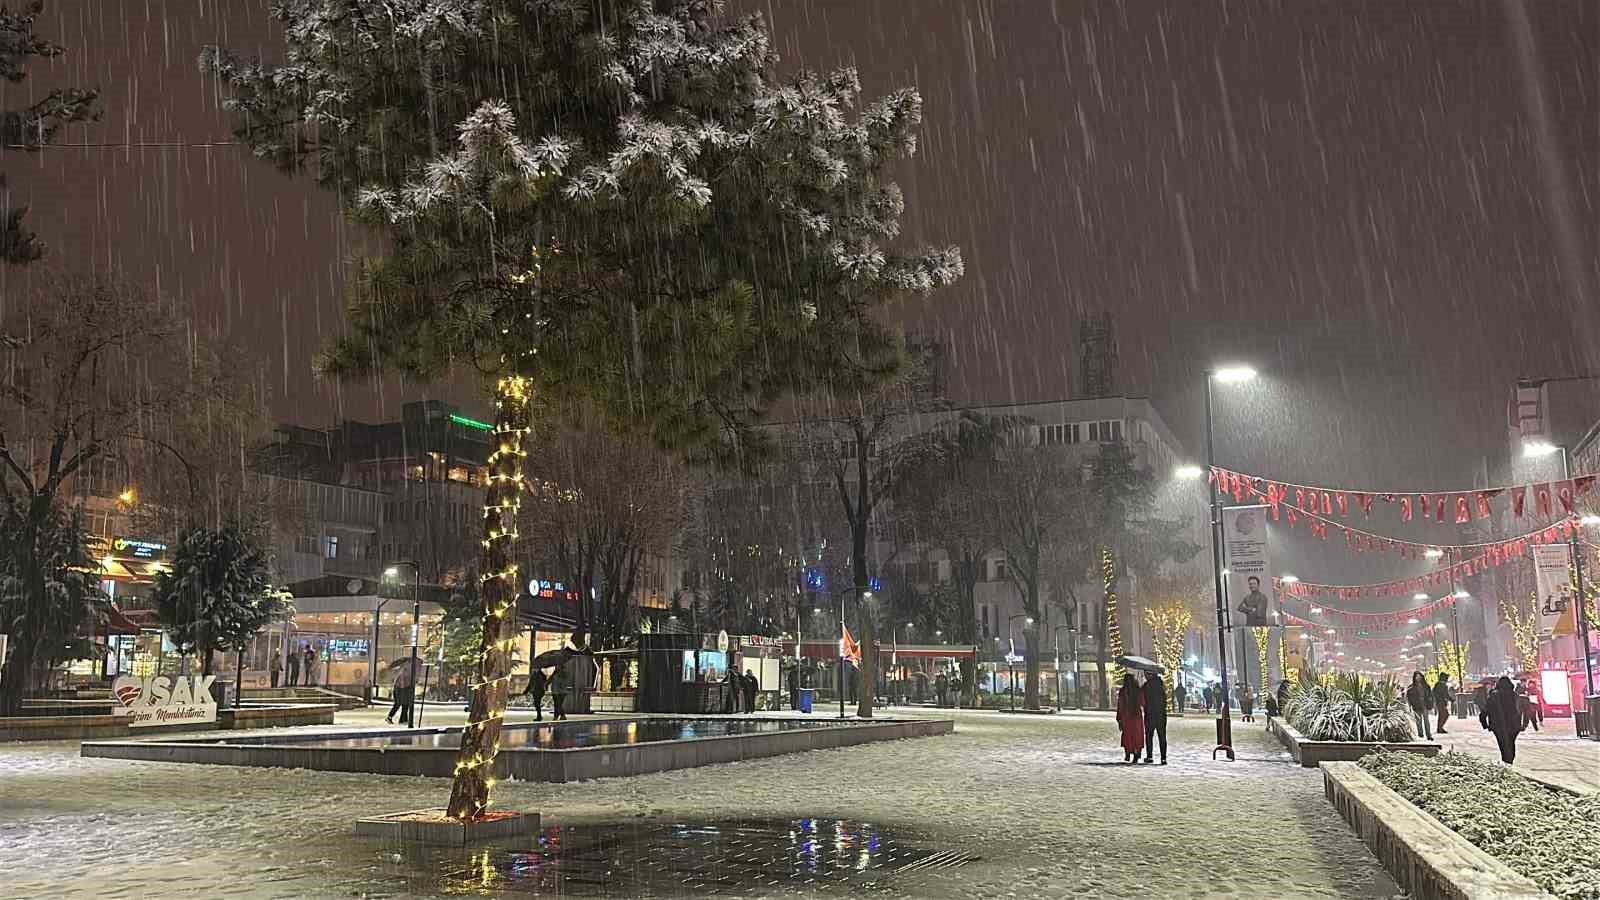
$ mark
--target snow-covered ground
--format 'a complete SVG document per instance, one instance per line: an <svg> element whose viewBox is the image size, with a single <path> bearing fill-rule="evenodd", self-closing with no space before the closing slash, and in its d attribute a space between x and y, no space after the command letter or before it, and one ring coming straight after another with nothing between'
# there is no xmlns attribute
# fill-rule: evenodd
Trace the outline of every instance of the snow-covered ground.
<svg viewBox="0 0 1600 900"><path fill-rule="evenodd" d="M1238 762L1211 762L1212 719L1172 720L1171 766L1123 766L1112 717L1101 712L1040 716L944 711L957 719L956 734L564 786L507 782L496 787L497 806L540 812L546 825L833 817L932 836L940 846L983 856L983 861L956 869L890 880L894 890L910 896L1121 897L1389 897L1399 890L1323 799L1320 774L1297 767L1257 725L1237 724ZM352 821L364 815L443 804L449 787L443 780L82 759L74 743L0 745L0 897L167 896L288 897L433 896L447 890L431 873L473 864L472 853L420 863L417 849L352 837ZM370 711L347 718L382 724Z"/></svg>
<svg viewBox="0 0 1600 900"><path fill-rule="evenodd" d="M1591 793L1600 793L1600 742L1576 739L1573 719L1546 719L1538 732L1528 727L1518 738L1514 768L1571 789ZM1451 718L1444 734L1435 733L1435 737L1446 749L1470 753L1498 761L1500 757L1497 743L1492 733L1482 729L1476 716L1461 719Z"/></svg>

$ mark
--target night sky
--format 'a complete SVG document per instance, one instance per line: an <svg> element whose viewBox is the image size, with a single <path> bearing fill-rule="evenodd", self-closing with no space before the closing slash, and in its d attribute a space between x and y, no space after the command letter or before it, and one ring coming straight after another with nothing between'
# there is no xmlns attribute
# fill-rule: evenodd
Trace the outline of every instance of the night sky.
<svg viewBox="0 0 1600 900"><path fill-rule="evenodd" d="M940 333L950 342L958 401L993 402L1067 396L1076 377L1075 323L1080 311L1110 309L1120 329L1123 390L1150 395L1194 455L1200 454L1201 371L1209 361L1249 361L1265 372L1255 385L1218 394L1219 462L1291 480L1416 489L1458 487L1506 452L1505 405L1514 377L1600 368L1587 339L1597 329L1600 5L1588 0L1508 2L935 2L931 0L762 0L785 67L858 65L869 96L914 82L924 94L926 120L919 157L902 170L908 239L962 246L969 274L958 287L893 313L910 328ZM195 321L259 349L278 417L311 425L394 414L401 399L437 394L481 406L469 383L423 387L395 380L342 389L314 382L308 362L320 341L340 328L345 262L359 238L339 220L339 199L280 175L236 146L207 149L57 150L0 158L57 262L118 268L193 308ZM194 62L205 43L278 56L263 0L49 0L42 32L68 45L69 54L19 89L73 82L103 89L104 121L67 134L69 142L198 142L230 140L215 91ZM1600 392L1558 387L1574 440L1593 418ZM7 294L27 277L4 273Z"/></svg>

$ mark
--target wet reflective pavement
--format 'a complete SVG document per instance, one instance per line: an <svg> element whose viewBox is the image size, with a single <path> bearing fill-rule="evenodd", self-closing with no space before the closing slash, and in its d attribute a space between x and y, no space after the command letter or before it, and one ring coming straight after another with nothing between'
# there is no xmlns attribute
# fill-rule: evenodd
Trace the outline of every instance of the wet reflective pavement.
<svg viewBox="0 0 1600 900"><path fill-rule="evenodd" d="M897 895L905 892L904 875L954 867L974 859L930 841L865 823L826 819L796 819L609 826L571 826L544 829L531 840L465 848L422 848L375 842L386 862L382 869L397 878L391 889L426 895L662 897L737 896L828 893Z"/></svg>
<svg viewBox="0 0 1600 900"><path fill-rule="evenodd" d="M851 727L851 720L642 718L632 720L567 722L542 724L508 725L501 730L501 751L574 749L768 733L809 728ZM314 735L239 737L193 741L188 743L223 743L247 745L291 744L297 747L336 749L380 748L449 749L458 748L462 730L454 728L446 730L406 731L356 735L347 737Z"/></svg>

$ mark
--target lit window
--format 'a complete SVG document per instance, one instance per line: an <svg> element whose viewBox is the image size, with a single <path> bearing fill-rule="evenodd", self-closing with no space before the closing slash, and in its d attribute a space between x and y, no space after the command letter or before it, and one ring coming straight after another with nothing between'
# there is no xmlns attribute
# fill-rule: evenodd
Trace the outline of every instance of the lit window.
<svg viewBox="0 0 1600 900"><path fill-rule="evenodd" d="M326 559L334 560L338 558L338 537L330 535L325 537L324 542L324 554Z"/></svg>

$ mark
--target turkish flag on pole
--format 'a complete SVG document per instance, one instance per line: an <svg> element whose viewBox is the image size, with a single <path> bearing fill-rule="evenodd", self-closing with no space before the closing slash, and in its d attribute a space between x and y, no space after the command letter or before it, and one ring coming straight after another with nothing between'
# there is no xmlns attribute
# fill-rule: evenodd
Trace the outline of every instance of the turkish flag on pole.
<svg viewBox="0 0 1600 900"><path fill-rule="evenodd" d="M853 638L847 628L842 626L842 635L840 643L840 654L842 658L858 666L861 662L861 654L859 645Z"/></svg>

